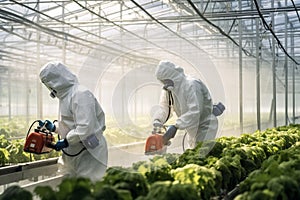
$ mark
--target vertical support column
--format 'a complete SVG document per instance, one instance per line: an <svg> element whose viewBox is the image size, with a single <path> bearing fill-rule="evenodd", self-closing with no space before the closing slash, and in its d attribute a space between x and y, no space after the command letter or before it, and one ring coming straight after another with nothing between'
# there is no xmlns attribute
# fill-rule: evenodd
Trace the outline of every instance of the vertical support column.
<svg viewBox="0 0 300 200"><path fill-rule="evenodd" d="M204 7L204 0L200 0L199 3L199 7L201 11L201 13L203 13Z"/></svg>
<svg viewBox="0 0 300 200"><path fill-rule="evenodd" d="M275 39L276 38L272 37L272 57L273 55L272 62L272 74L273 96L272 101L273 119L273 126L276 127L277 125L277 97L276 92L277 94L276 87L276 60L275 43ZM275 20L274 13L271 14L271 15L273 27L271 28L275 31L274 29L275 25ZM272 0L272 8L274 8L274 0Z"/></svg>
<svg viewBox="0 0 300 200"><path fill-rule="evenodd" d="M291 63L292 71L292 123L295 124L295 119L296 115L295 111L296 107L296 98L295 94L296 96L295 85L295 67L296 67L294 62ZM291 31L290 39L291 45L291 55L292 57L296 56L294 54L294 49L295 45L294 40L294 32ZM290 30L294 30L293 24L291 22L290 25Z"/></svg>
<svg viewBox="0 0 300 200"><path fill-rule="evenodd" d="M11 83L11 71L12 70L8 69L8 112L9 120L13 119L12 118L12 111L11 106L12 102L11 97L11 86L12 88Z"/></svg>
<svg viewBox="0 0 300 200"><path fill-rule="evenodd" d="M66 43L67 37L65 34L62 41L62 62L65 63L66 63ZM64 21L65 11L65 2L62 2L62 20L64 23L65 19ZM61 119L60 114L60 105L59 103L57 119L61 120L59 119ZM62 31L64 34L65 30L64 24L62 24L62 25Z"/></svg>
<svg viewBox="0 0 300 200"><path fill-rule="evenodd" d="M122 105L122 112L121 110L122 121L123 125L125 123L127 123L127 119L125 119L126 113L126 107L125 109L126 101L125 103L126 95L126 86L124 83L122 86L122 101L121 99ZM125 72L124 65L124 58L120 58L121 69L122 75L120 76L123 76ZM123 2L121 2L120 5L120 20L122 23L123 13ZM124 45L123 42L123 31L120 27L121 43L122 46ZM124 47L122 47L120 47L122 48ZM122 27L122 24L121 25Z"/></svg>
<svg viewBox="0 0 300 200"><path fill-rule="evenodd" d="M65 34L64 39L62 42L62 59L63 63L66 63L66 36ZM64 23L65 19L64 21L65 11L65 2L62 2L62 20ZM65 32L65 29L63 24L62 27L62 32Z"/></svg>
<svg viewBox="0 0 300 200"><path fill-rule="evenodd" d="M260 67L261 49L260 35L259 24L259 19L257 18L255 19L256 25L256 92L257 110L257 129L260 130L261 130L261 122L260 113L261 113L260 106L261 108L260 101Z"/></svg>
<svg viewBox="0 0 300 200"><path fill-rule="evenodd" d="M288 80L288 64L287 55L285 55L284 63L285 75L285 125L288 125L288 91L289 87ZM287 37L287 31L288 17L286 13L285 16L285 32L284 36L285 40L284 39L285 43L285 47L284 47L287 51L287 45L288 47L287 42L288 42ZM285 0L285 6L287 6L287 0Z"/></svg>
<svg viewBox="0 0 300 200"><path fill-rule="evenodd" d="M3 110L2 112L3 102L2 104L4 95L3 94L4 86L3 82L4 83L2 75L3 75L6 73L4 72L0 69L0 112L3 116L4 114Z"/></svg>
<svg viewBox="0 0 300 200"><path fill-rule="evenodd" d="M140 98L137 98L138 92L138 90L135 90L134 99L134 123L138 123L138 113L139 115L138 110L138 105L137 100ZM138 75L136 71L135 69L134 73L137 78ZM141 105L141 113L143 113L143 105ZM143 101L143 97L139 97L141 98L139 99ZM133 80L136 82L136 79Z"/></svg>
<svg viewBox="0 0 300 200"><path fill-rule="evenodd" d="M43 117L43 110L42 103L43 105L42 90L42 85L39 79L39 73L41 65L40 56L40 32L41 31L37 30L37 64L37 98L37 117L38 119L42 119ZM37 12L37 23L39 23L40 16ZM36 8L39 12L39 0L37 3L37 8Z"/></svg>
<svg viewBox="0 0 300 200"><path fill-rule="evenodd" d="M24 79L26 83L25 82L26 89L25 87L26 103L26 124L29 124L30 108L30 94L29 79L30 81L28 74L28 69L27 65L23 68L25 68L25 75Z"/></svg>
<svg viewBox="0 0 300 200"><path fill-rule="evenodd" d="M99 88L98 91L98 95L100 103L103 103L101 102L102 98L102 88L101 90L102 86L102 79L99 79L98 82L99 87L97 88ZM101 42L102 29L101 22L99 22L98 31L100 32L98 32L100 40L99 38L99 44L101 44L102 40ZM101 16L101 8L102 10L101 5L103 4L99 4L99 16ZM100 56L99 59L102 59Z"/></svg>
<svg viewBox="0 0 300 200"><path fill-rule="evenodd" d="M99 22L98 30L99 30L99 37L101 38L101 35L102 35L102 26L101 26L101 22ZM101 10L102 10L102 7L101 6L102 4L99 4L99 13L98 14L99 14L99 16L101 16ZM99 41L99 44L101 41ZM101 39L100 39L101 40Z"/></svg>
<svg viewBox="0 0 300 200"><path fill-rule="evenodd" d="M241 18L238 23L239 35L239 114L240 130L242 134L243 132L243 70L242 47L242 29ZM239 0L239 10L241 11L242 9L241 0Z"/></svg>

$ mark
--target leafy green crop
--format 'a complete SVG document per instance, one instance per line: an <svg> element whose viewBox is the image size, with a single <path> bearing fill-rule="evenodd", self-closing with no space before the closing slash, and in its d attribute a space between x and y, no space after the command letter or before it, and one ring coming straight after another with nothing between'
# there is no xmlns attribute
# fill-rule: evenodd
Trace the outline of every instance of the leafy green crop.
<svg viewBox="0 0 300 200"><path fill-rule="evenodd" d="M132 200L130 191L126 190L120 190L113 186L106 184L102 182L92 183L89 179L85 178L65 178L58 186L56 190L54 190L48 186L37 186L34 191L38 196L41 200L75 200L79 199L90 200Z"/></svg>
<svg viewBox="0 0 300 200"><path fill-rule="evenodd" d="M221 173L212 168L210 169L203 166L201 166L194 164L189 164L185 166L184 167L175 169L171 171L175 183L184 184L189 184L193 185L197 188L200 193L202 199L210 199L210 197L214 196L219 194L220 184L217 183L216 180L221 180Z"/></svg>
<svg viewBox="0 0 300 200"><path fill-rule="evenodd" d="M136 199L139 200L154 200L152 199L159 200L187 200L185 199L192 200L197 200L201 199L197 190L194 185L190 184L180 184L175 182L169 181L157 181L151 185L149 192L148 192L147 196L141 196Z"/></svg>
<svg viewBox="0 0 300 200"><path fill-rule="evenodd" d="M299 189L300 185L300 150L297 142L295 145L288 149L282 151L277 154L270 157L263 163L261 169L251 172L247 178L240 185L241 193L236 199L245 199L246 197L250 199L260 198L260 199L264 198L281 199L300 199L300 193Z"/></svg>
<svg viewBox="0 0 300 200"><path fill-rule="evenodd" d="M11 186L4 191L0 196L0 200L21 200L19 199L26 200L31 200L33 199L33 195L28 191L25 191L27 190L21 188L20 186L14 185L15 186Z"/></svg>
<svg viewBox="0 0 300 200"><path fill-rule="evenodd" d="M4 165L21 163L50 158L57 157L61 155L61 152L58 152L54 150L50 152L51 153L36 155L38 154L31 154L23 151L24 146L25 142L25 139L21 139L7 140L4 135L0 135L0 166L4 166Z"/></svg>
<svg viewBox="0 0 300 200"><path fill-rule="evenodd" d="M61 153L54 150L49 153L40 155L27 153L23 151L25 140L26 129L26 124L24 119L20 118L15 118L17 119L11 120L0 119L1 124L0 135L0 167L5 165L21 163L50 158L57 157L61 155ZM22 139L14 138L22 136Z"/></svg>
<svg viewBox="0 0 300 200"><path fill-rule="evenodd" d="M127 190L131 192L132 198L134 199L141 195L146 195L148 191L148 188L146 180L142 174L136 172L131 169L120 167L112 167L108 169L107 169L106 173L103 179L103 183L105 184L112 185L117 189Z"/></svg>
<svg viewBox="0 0 300 200"><path fill-rule="evenodd" d="M167 154L153 157L147 161L140 161L133 164L131 168L115 167L110 167L106 172L105 176L99 182L93 183L90 180L81 178L65 179L57 188L43 187L37 187L35 192L42 200L79 199L83 199L90 200L95 199L142 200L195 199L207 199L220 198L239 184L240 193L234 200L265 199L300 199L300 193L298 189L300 185L300 125L290 125L290 126L274 128L263 131L257 131L252 134L244 134L239 137L224 137L218 138L214 141L208 141L199 143L194 149L188 149L182 155L174 154ZM3 137L0 144L4 153L0 154L0 158L7 159L7 154L20 152L18 145L9 143ZM10 151L6 151L9 146Z"/></svg>
<svg viewBox="0 0 300 200"><path fill-rule="evenodd" d="M0 148L0 166L4 166L5 164L9 162L10 153L6 150L8 149L2 148Z"/></svg>

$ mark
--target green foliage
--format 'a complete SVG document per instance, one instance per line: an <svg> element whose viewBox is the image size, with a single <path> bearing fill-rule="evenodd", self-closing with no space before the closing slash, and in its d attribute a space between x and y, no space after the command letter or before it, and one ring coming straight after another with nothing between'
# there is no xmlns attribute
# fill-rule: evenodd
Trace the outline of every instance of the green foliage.
<svg viewBox="0 0 300 200"><path fill-rule="evenodd" d="M148 190L147 183L145 177L140 173L138 173L133 170L128 168L118 167L111 167L109 168L108 168L104 177L103 178L103 183L105 184L112 185L117 189L127 190L131 192L132 198L134 199L141 195L143 196L147 194Z"/></svg>
<svg viewBox="0 0 300 200"><path fill-rule="evenodd" d="M21 139L9 140L5 139L3 135L1 136L0 137L0 165L2 166L10 164L14 164L27 162L44 159L57 157L61 155L61 152L56 152L58 151L53 150L49 153L43 154L37 155L39 154L31 154L23 151L24 146L25 142L25 139Z"/></svg>
<svg viewBox="0 0 300 200"><path fill-rule="evenodd" d="M31 200L33 199L33 195L28 191L20 187L21 186L13 185L15 186L11 186L4 191L0 196L0 200L21 200L19 199L26 200Z"/></svg>
<svg viewBox="0 0 300 200"><path fill-rule="evenodd" d="M61 156L61 152L57 152L54 150L49 153L40 155L27 153L23 151L24 146L25 142L25 133L27 129L25 121L21 118L17 118L13 120L8 120L2 119L0 120L1 124L0 135L0 166L4 166L4 165L21 163L50 158ZM13 138L18 136L18 137L22 136L22 139Z"/></svg>
<svg viewBox="0 0 300 200"><path fill-rule="evenodd" d="M37 186L33 192L42 200L75 200L79 199L88 200L132 200L130 192L125 190L117 190L114 186L105 184L103 182L99 182L93 183L89 179L83 178L65 178L58 186L56 190L54 190L48 186Z"/></svg>
<svg viewBox="0 0 300 200"><path fill-rule="evenodd" d="M9 162L10 153L6 150L8 149L2 148L0 148L0 167L3 166Z"/></svg>
<svg viewBox="0 0 300 200"><path fill-rule="evenodd" d="M242 180L243 180L246 174L245 173L245 169L241 166L240 159L241 159L239 155L235 155L234 157L229 156L225 156L220 159L220 162L223 162L224 165L226 165L231 174L231 177L229 177L223 176L223 179L228 179L228 181L227 185L224 185L224 188L227 189L231 190L232 189ZM223 175L223 172L222 173Z"/></svg>
<svg viewBox="0 0 300 200"><path fill-rule="evenodd" d="M169 181L158 181L153 184L152 184L147 196L141 196L136 200L154 200L152 199L159 200L187 200L185 199L192 200L197 200L201 199L196 188L191 184L179 184L175 182Z"/></svg>
<svg viewBox="0 0 300 200"><path fill-rule="evenodd" d="M242 167L244 168L245 172L243 171L242 177L245 177L245 175L256 169L260 167L262 162L266 159L265 151L261 147L257 146L252 146L244 144L243 144L239 146L241 147L233 148L225 148L223 152L223 155L229 157L233 157L237 155L239 155L240 158L239 159Z"/></svg>
<svg viewBox="0 0 300 200"><path fill-rule="evenodd" d="M29 162L30 160L30 153L27 153L23 151L24 145L24 140L11 140L9 145L5 148L10 152L11 156L9 158L9 163L20 163Z"/></svg>
<svg viewBox="0 0 300 200"><path fill-rule="evenodd" d="M173 178L174 176L175 183L186 184L190 184L196 186L196 187L200 192L201 198L204 199L209 199L213 196L218 195L218 191L215 189L218 189L217 185L215 180L217 180L218 172L213 169L210 169L203 166L201 166L194 164L189 164L181 168L174 169L171 171Z"/></svg>
<svg viewBox="0 0 300 200"><path fill-rule="evenodd" d="M188 149L178 158L176 162L172 164L172 168L175 168L182 167L188 164L192 164L205 165L205 156L201 156L200 152L200 148L202 145L202 143L199 143L196 147L195 149Z"/></svg>
<svg viewBox="0 0 300 200"><path fill-rule="evenodd" d="M104 181L99 181L97 182L96 182L93 189L92 188L93 194L93 196L98 200L104 200L108 199L119 200L132 200L132 196L130 191L125 189L117 189L114 185L110 185L103 182Z"/></svg>
<svg viewBox="0 0 300 200"><path fill-rule="evenodd" d="M48 187L36 187L35 192L42 200L81 199L89 200L96 199L136 200L169 199L212 199L223 196L224 192L228 192L239 184L240 186L240 193L234 200L253 199L300 199L300 193L298 189L300 185L300 125L290 125L292 126L274 128L263 131L257 131L252 134L243 134L240 138L232 137L223 137L219 138L214 141L200 142L194 149L187 149L182 155L174 154L167 154L153 157L146 161L140 161L133 164L131 168L115 167L108 168L105 175L101 181L94 183L87 179L80 178L66 179L55 189ZM5 139L0 137L0 144L4 153L0 154L0 158L7 159L7 153L20 154L21 150L17 144L11 143ZM34 155L31 159L37 159Z"/></svg>
<svg viewBox="0 0 300 200"><path fill-rule="evenodd" d="M299 157L300 150L297 145L295 145L288 149L280 151L279 153L268 158L262 165L261 169L254 171L250 173L248 178L243 181L240 185L241 191L242 194L238 197L241 198L246 194L251 197L251 199L257 198L258 194L259 195L268 199L266 195L270 195L274 199L300 199L300 193L299 189L300 183L300 155Z"/></svg>
<svg viewBox="0 0 300 200"><path fill-rule="evenodd" d="M2 135L6 138L8 139L8 138L24 136L25 133L28 128L26 123L26 119L21 117L17 117L15 118L10 119L2 118L0 120L1 127L0 130L0 135Z"/></svg>
<svg viewBox="0 0 300 200"><path fill-rule="evenodd" d="M108 125L107 124L107 128L104 132L104 135L108 142L115 145L126 144L136 142L141 142L145 139L142 139L142 137L136 137L139 135L144 132L145 132L145 129L138 130L134 129L131 127L121 127L123 128L112 127Z"/></svg>
<svg viewBox="0 0 300 200"><path fill-rule="evenodd" d="M160 181L173 180L173 178L170 173L170 172L172 168L165 156L156 156L149 160L149 162L143 161L145 162L140 162L140 166L139 164L138 169L136 165L135 164L136 171L142 174L146 177L148 183L153 183L157 181Z"/></svg>
<svg viewBox="0 0 300 200"><path fill-rule="evenodd" d="M38 186L34 189L34 193L38 196L39 196L41 200L57 200L56 194L54 190L49 186Z"/></svg>
<svg viewBox="0 0 300 200"><path fill-rule="evenodd" d="M59 185L59 189L57 193L58 200L69 199L82 199L91 197L91 192L92 184L90 180L86 178L68 178L70 179L66 179Z"/></svg>
<svg viewBox="0 0 300 200"><path fill-rule="evenodd" d="M58 186L58 190L57 191L51 190L53 189L48 186L37 186L34 191L42 200L48 200L52 199L53 200L78 199L92 199L92 194L91 190L93 185L92 184L90 180L85 178L67 178L62 181L62 183Z"/></svg>
<svg viewBox="0 0 300 200"><path fill-rule="evenodd" d="M155 156L158 158L160 157L166 160L168 163L169 164L171 165L176 162L177 159L179 158L180 154L172 153L167 153L159 156ZM153 159L155 159L154 157Z"/></svg>
<svg viewBox="0 0 300 200"><path fill-rule="evenodd" d="M32 153L31 155L31 159L34 160L41 160L51 158L59 157L62 153L61 151L57 151L53 150L48 153L40 154L34 154Z"/></svg>
<svg viewBox="0 0 300 200"><path fill-rule="evenodd" d="M207 155L207 156L211 156L219 158L222 156L222 152L225 146L226 145L221 142L222 141L215 140L217 141L207 141L203 143L202 148L204 147L208 147L209 151Z"/></svg>

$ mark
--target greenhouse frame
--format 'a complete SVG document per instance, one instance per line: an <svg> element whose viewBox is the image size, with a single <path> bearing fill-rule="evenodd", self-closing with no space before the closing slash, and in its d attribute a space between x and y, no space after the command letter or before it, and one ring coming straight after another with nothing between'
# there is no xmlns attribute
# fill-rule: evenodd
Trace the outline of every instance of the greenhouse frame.
<svg viewBox="0 0 300 200"><path fill-rule="evenodd" d="M106 137L109 148L121 150L135 157L128 164L120 152L111 151L114 159L109 160L110 166L119 165L127 166L144 159L144 152L135 153L145 146L145 141L152 130L152 116L159 103L162 88L162 84L155 76L155 71L160 61L168 60L183 68L187 75L201 80L207 86L214 104L221 102L225 105L225 111L218 119L218 127L217 138L228 137L239 137L249 133L258 134L273 128L295 126L300 122L300 74L299 70L300 60L300 0L99 0L61 0L57 1L47 0L0 0L0 135L8 136L12 132L10 140L24 138L35 120L59 119L60 106L58 100L49 96L49 91L42 83L39 76L41 68L48 62L59 61L65 64L78 78L80 83L86 87L93 93L105 112L106 122ZM178 145L169 151L184 153L185 131L180 129L178 138L171 145ZM173 115L168 125L174 123L177 115ZM30 157L30 161L35 161L34 157ZM0 186L9 182L1 182Z"/></svg>
<svg viewBox="0 0 300 200"><path fill-rule="evenodd" d="M60 60L64 62L79 74L84 80L85 74L96 68L107 68L106 73L113 73L120 77L126 73L128 69L149 65L156 65L159 60L172 59L184 67L191 65L198 68L208 85L216 101L225 101L227 106L227 112L233 116L235 120L243 129L245 113L253 113L257 129L264 128L262 117L263 113L268 113L273 125L293 123L297 118L297 76L299 47L297 46L299 38L298 33L299 16L297 8L297 2L290 1L179 1L54 1L1 1L1 106L1 115L10 118L16 115L30 115L43 116L46 112L43 108L42 88L37 76L41 66L50 60ZM98 72L96 79L101 79L105 82L104 72ZM202 64L215 69L210 71L200 64L202 59L209 60ZM234 73L234 80L227 80L227 73ZM97 88L93 84L85 80L85 84L93 88ZM196 55L199 59L193 61L188 55ZM235 90L230 96L231 85Z"/></svg>

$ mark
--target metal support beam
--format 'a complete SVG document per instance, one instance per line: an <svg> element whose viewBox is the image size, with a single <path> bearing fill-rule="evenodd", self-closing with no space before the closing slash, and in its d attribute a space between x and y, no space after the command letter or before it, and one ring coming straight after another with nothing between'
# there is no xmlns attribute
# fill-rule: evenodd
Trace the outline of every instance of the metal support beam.
<svg viewBox="0 0 300 200"><path fill-rule="evenodd" d="M29 78L28 73L27 69L28 71L28 67L26 64L25 69L25 80L24 78L26 89L25 88L26 102L26 125L30 124L29 123L30 115L30 91L29 80L28 82ZM26 55L26 52L23 53Z"/></svg>
<svg viewBox="0 0 300 200"><path fill-rule="evenodd" d="M271 107L273 111L273 126L276 127L277 125L277 103L276 86L276 59L275 44L275 39L276 38L272 37L272 73L273 97ZM273 25L272 28L275 32L275 20L274 13L272 13L272 21ZM272 0L272 8L274 8L274 0Z"/></svg>
<svg viewBox="0 0 300 200"><path fill-rule="evenodd" d="M260 102L260 67L261 49L260 31L259 28L259 20L257 19L255 19L256 29L256 92L257 110L257 129L260 130L261 130L261 115L260 117L261 112L260 107L261 107Z"/></svg>
<svg viewBox="0 0 300 200"><path fill-rule="evenodd" d="M65 64L66 62L66 36L65 36L62 42L62 60ZM62 20L64 23L65 19L64 20L65 13L65 2L62 2ZM65 29L63 25L62 28L62 32L65 32Z"/></svg>
<svg viewBox="0 0 300 200"><path fill-rule="evenodd" d="M288 105L289 105L288 101L289 97L288 99L289 92L288 94L289 89L288 78L288 58L286 54L285 56L284 62L285 76L285 125L288 125L289 121L288 120ZM288 45L287 44L288 40L287 39L288 17L285 13L285 31L284 44L284 48L287 50ZM287 6L287 0L285 0L285 6Z"/></svg>
<svg viewBox="0 0 300 200"><path fill-rule="evenodd" d="M12 89L11 82L11 70L8 70L8 108L9 120L13 119L12 118L12 107L11 103L12 105L11 92L12 92L11 87Z"/></svg>
<svg viewBox="0 0 300 200"><path fill-rule="evenodd" d="M295 120L296 114L295 110L296 108L296 98L295 77L295 67L296 69L295 63L291 63L292 71L292 123L295 124ZM292 34L290 38L291 40L291 55L292 57L296 56L294 54L294 34ZM292 30L294 28L292 24L290 22L290 29Z"/></svg>
<svg viewBox="0 0 300 200"><path fill-rule="evenodd" d="M39 77L38 75L36 80L37 82L37 117L38 119L42 119L43 117L43 108L42 87L41 83L39 79ZM36 61L37 67L37 74L39 74L41 64L40 57L40 41L39 43L40 37L40 32L41 31L37 30L37 63ZM40 18L40 14L37 14L37 23L39 22ZM37 3L37 10L39 10L39 0Z"/></svg>
<svg viewBox="0 0 300 200"><path fill-rule="evenodd" d="M243 46L242 41L242 20L240 20L238 21L239 39L239 111L240 117L239 115L240 129L241 133L243 133L243 65L242 61L243 62L242 58L243 54L242 47ZM241 0L239 0L239 6L240 10L242 8L242 4Z"/></svg>
<svg viewBox="0 0 300 200"><path fill-rule="evenodd" d="M52 158L48 159L31 162L25 163L21 163L17 165L14 165L0 168L0 185L9 184L32 178L36 176L53 176L57 173L58 175L58 167L57 162L58 158Z"/></svg>

